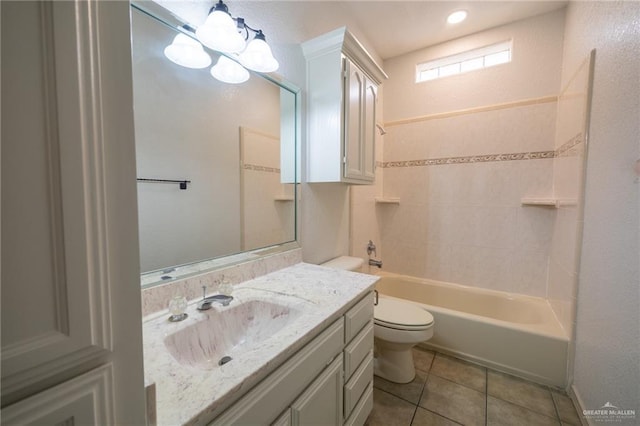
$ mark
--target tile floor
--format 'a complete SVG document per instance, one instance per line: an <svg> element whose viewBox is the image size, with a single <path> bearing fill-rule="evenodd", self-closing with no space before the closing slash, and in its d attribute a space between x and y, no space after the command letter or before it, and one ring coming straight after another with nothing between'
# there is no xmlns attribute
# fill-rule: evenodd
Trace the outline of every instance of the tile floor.
<svg viewBox="0 0 640 426"><path fill-rule="evenodd" d="M538 425L581 425L571 399L562 392L439 353L418 347L413 350L417 377L410 383L401 385L390 382L378 377L374 377L374 408L366 423L367 426L388 426L433 425L437 426L464 425L502 425L515 426Z"/></svg>

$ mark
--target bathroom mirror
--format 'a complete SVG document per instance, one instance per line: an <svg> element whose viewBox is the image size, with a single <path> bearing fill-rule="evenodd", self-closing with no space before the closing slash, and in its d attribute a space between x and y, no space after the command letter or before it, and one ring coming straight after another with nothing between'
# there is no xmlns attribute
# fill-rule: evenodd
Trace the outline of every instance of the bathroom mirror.
<svg viewBox="0 0 640 426"><path fill-rule="evenodd" d="M295 87L251 71L249 80L240 84L222 83L211 76L210 70L220 57L217 52L204 48L213 61L210 66L200 69L187 68L170 61L163 51L184 28L178 18L152 2L132 3L132 50L139 216L140 254L143 286L164 282L275 251L279 246L296 241L296 158L298 91Z"/></svg>

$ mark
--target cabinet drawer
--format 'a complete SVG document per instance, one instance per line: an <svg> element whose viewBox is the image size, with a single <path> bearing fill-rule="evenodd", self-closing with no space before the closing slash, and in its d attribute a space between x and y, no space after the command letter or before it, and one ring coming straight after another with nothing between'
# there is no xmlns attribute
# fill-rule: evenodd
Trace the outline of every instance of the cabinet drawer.
<svg viewBox="0 0 640 426"><path fill-rule="evenodd" d="M370 382L367 388L362 396L358 402L351 415L345 423L345 426L362 426L365 422L371 412L373 408L373 382Z"/></svg>
<svg viewBox="0 0 640 426"><path fill-rule="evenodd" d="M348 417L358 401L373 379L373 352L371 351L344 387L344 403L345 417Z"/></svg>
<svg viewBox="0 0 640 426"><path fill-rule="evenodd" d="M345 347L344 354L345 380L348 380L367 355L373 348L374 338L374 330L373 321L369 320L369 322L359 334Z"/></svg>
<svg viewBox="0 0 640 426"><path fill-rule="evenodd" d="M334 358L342 350L344 332L343 319L340 318L271 374L241 398L231 407L210 424L215 425L244 424L268 424L274 421L310 383Z"/></svg>
<svg viewBox="0 0 640 426"><path fill-rule="evenodd" d="M345 343L350 342L353 337L373 318L374 311L373 298L373 292L370 292L359 302L345 314Z"/></svg>

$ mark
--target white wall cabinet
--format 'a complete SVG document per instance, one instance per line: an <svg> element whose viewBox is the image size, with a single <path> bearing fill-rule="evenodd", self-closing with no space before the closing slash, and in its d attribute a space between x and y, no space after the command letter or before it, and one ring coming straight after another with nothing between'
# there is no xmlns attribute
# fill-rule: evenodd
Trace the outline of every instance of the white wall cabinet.
<svg viewBox="0 0 640 426"><path fill-rule="evenodd" d="M303 49L307 62L308 119L307 150L307 182L341 182L355 184L369 184L374 182L375 175L376 104L378 87L387 76L361 45L344 27L304 43Z"/></svg>
<svg viewBox="0 0 640 426"><path fill-rule="evenodd" d="M1 320L2 326L2 421L47 423L90 422L109 424L144 422L144 391L138 250L136 211L135 154L132 102L129 3L72 1L66 2L4 2L0 5L2 40L2 240Z"/></svg>
<svg viewBox="0 0 640 426"><path fill-rule="evenodd" d="M373 293L368 293L342 316L321 332L298 352L211 422L210 425L230 425L234 424L277 425L281 426L318 424L335 425L362 425L372 410L373 356Z"/></svg>

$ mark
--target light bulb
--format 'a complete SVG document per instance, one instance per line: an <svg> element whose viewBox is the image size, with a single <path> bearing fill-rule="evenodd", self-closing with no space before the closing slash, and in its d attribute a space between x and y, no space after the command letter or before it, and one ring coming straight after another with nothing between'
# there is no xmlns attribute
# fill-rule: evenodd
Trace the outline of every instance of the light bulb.
<svg viewBox="0 0 640 426"><path fill-rule="evenodd" d="M243 66L232 60L224 56L221 55L216 65L212 67L210 72L213 77L222 82L233 84L237 84L242 83L248 80L250 76L248 71Z"/></svg>
<svg viewBox="0 0 640 426"><path fill-rule="evenodd" d="M209 14L204 24L199 27L196 31L197 38L205 45L214 50L229 53L237 53L243 50L245 46L245 41L238 31L235 23L229 14L223 11L215 10Z"/></svg>
<svg viewBox="0 0 640 426"><path fill-rule="evenodd" d="M279 65L278 61L273 57L271 49L266 42L263 35L260 32L247 46L245 50L240 55L240 62L246 67L254 71L266 73L275 71L278 69Z"/></svg>
<svg viewBox="0 0 640 426"><path fill-rule="evenodd" d="M174 39L171 45L167 46L164 50L165 56L173 62L182 66L195 69L204 68L210 65L212 61L209 55L204 50L201 44L197 41L184 34L180 33Z"/></svg>
<svg viewBox="0 0 640 426"><path fill-rule="evenodd" d="M465 20L467 16L467 12L464 10L460 10L452 13L448 16L447 21L448 23L452 24L456 24L461 22Z"/></svg>

